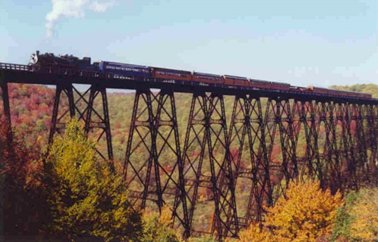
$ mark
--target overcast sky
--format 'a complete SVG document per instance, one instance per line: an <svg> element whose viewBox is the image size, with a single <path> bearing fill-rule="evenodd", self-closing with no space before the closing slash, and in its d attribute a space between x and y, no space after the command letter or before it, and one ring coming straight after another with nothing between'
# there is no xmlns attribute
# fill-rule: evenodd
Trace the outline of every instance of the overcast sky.
<svg viewBox="0 0 378 242"><path fill-rule="evenodd" d="M338 0L260 0L235 0L231 1L211 0L80 0L0 0L0 62L27 63L32 52L37 50L59 54L72 54L78 56L89 56L96 60L107 60L199 71L220 74L229 74L289 83L302 86L313 85L327 86L333 84L378 83L378 1Z"/></svg>

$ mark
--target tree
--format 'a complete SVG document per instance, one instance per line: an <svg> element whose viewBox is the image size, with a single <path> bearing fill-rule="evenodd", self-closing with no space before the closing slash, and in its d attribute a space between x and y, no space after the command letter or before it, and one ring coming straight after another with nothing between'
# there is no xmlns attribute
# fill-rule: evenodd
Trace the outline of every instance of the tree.
<svg viewBox="0 0 378 242"><path fill-rule="evenodd" d="M272 208L268 208L266 216L261 228L258 224L253 224L246 230L240 233L240 237L242 241L314 241L318 238L325 235L329 235L332 229L335 219L338 207L342 206L342 202L341 194L337 193L333 196L329 190L322 191L318 182L313 182L309 181L305 182L291 183L286 191L285 196L280 197Z"/></svg>
<svg viewBox="0 0 378 242"><path fill-rule="evenodd" d="M279 198L275 206L268 210L268 215L265 222L265 225L271 228L274 235L282 241L315 241L319 236L330 234L336 215L337 208L342 205L341 193L337 193L333 196L329 190L323 191L320 187L319 182L313 182L309 181L302 183L291 183L285 195Z"/></svg>
<svg viewBox="0 0 378 242"><path fill-rule="evenodd" d="M117 240L118 241L139 240L142 234L143 227L140 214L131 208L127 200L127 192L120 175L112 173L107 163L98 161L97 162L93 145L87 140L82 132L82 127L77 120L72 120L67 126L66 131L63 137L57 137L54 141L47 159L46 165L47 181L50 185L49 198L48 200L51 208L53 219L50 229L60 237L66 239L76 240L80 238L99 239L107 241Z"/></svg>

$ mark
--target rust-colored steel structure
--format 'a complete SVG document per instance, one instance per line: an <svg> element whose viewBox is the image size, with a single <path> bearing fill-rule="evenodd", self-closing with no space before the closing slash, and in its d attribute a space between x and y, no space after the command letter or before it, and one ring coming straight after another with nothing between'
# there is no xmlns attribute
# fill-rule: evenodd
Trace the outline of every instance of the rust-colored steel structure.
<svg viewBox="0 0 378 242"><path fill-rule="evenodd" d="M106 91L107 88L136 90L133 107L124 162L124 184L130 189L129 198L135 209L170 209L175 227L187 237L203 233L212 234L220 239L230 236L236 237L240 229L252 222L260 222L267 206L272 206L280 194L284 193L289 183L294 180L313 178L319 180L322 187L333 191L358 188L362 183L377 182L378 100L347 99L333 96L306 95L293 91L261 90L250 88L235 88L219 85L201 85L180 81L149 79L123 79L100 77L97 73L74 76L58 70L47 73L34 72L22 65L0 64L0 80L5 121L11 128L11 120L8 90L8 83L55 85L56 89L49 142L53 141L54 135L61 133L70 118L76 117L85 123L85 133L100 142L105 142L105 150L98 149L99 155L109 160L113 159L110 121ZM192 93L184 141L180 140L178 116L184 115L176 113L175 93ZM230 123L226 123L225 96L234 97ZM79 92L73 84L85 84L90 86L86 92ZM9 131L9 144L13 142Z"/></svg>

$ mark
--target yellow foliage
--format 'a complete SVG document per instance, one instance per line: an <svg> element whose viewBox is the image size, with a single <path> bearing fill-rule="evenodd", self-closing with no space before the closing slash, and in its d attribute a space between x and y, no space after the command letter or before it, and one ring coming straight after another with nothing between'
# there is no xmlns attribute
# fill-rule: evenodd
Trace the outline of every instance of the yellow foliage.
<svg viewBox="0 0 378 242"><path fill-rule="evenodd" d="M378 241L378 188L361 191L360 196L357 200L355 205L352 207L350 212L352 216L353 220L351 224L351 229L350 233L352 238L361 241Z"/></svg>
<svg viewBox="0 0 378 242"><path fill-rule="evenodd" d="M303 183L291 183L284 197L279 198L274 207L268 209L268 215L265 222L266 226L271 227L274 234L281 241L314 241L319 237L330 233L336 216L337 208L342 205L342 201L341 194L339 193L332 195L329 190L323 191L321 190L318 182L307 182Z"/></svg>
<svg viewBox="0 0 378 242"><path fill-rule="evenodd" d="M323 191L321 190L318 182L313 182L309 181L304 183L291 183L288 188L284 197L280 197L277 201L274 207L266 209L268 210L262 229L257 225L253 224L248 228L240 233L240 241L314 241L318 238L331 232L336 215L337 208L343 204L342 199L340 194L332 195L329 190Z"/></svg>
<svg viewBox="0 0 378 242"><path fill-rule="evenodd" d="M269 242L274 241L273 235L265 228L260 228L258 224L254 223L253 223L245 230L241 231L239 235L240 241L244 242L248 242L252 241L257 242Z"/></svg>
<svg viewBox="0 0 378 242"><path fill-rule="evenodd" d="M172 213L169 207L168 206L164 206L162 209L159 219L159 222L162 224L169 226L171 225L173 221L172 218Z"/></svg>
<svg viewBox="0 0 378 242"><path fill-rule="evenodd" d="M178 231L174 230L171 226L173 222L172 217L172 212L168 206L164 206L159 215L157 212L151 211L146 210L143 215L144 227L144 231L143 235L142 242L180 242L180 237Z"/></svg>
<svg viewBox="0 0 378 242"><path fill-rule="evenodd" d="M93 147L87 140L82 132L82 128L77 120L72 120L67 126L64 136L55 139L46 162L46 174L50 184L48 201L51 207L53 220L50 226L50 231L54 232L56 236L68 240L75 240L81 238L85 238L89 240L115 241L130 240L137 240L141 238L141 234L143 229L140 214L132 209L127 200L127 191L122 181L122 177L112 173L108 165L104 162L97 161Z"/></svg>

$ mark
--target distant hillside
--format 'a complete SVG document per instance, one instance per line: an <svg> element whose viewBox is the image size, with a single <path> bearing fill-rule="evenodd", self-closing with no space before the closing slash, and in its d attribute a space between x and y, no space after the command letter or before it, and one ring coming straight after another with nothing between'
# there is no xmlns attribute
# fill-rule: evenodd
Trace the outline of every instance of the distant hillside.
<svg viewBox="0 0 378 242"><path fill-rule="evenodd" d="M378 84L354 84L356 85L348 86L332 86L330 87L338 90L342 90L358 92L368 93L373 95L373 97L378 98Z"/></svg>

